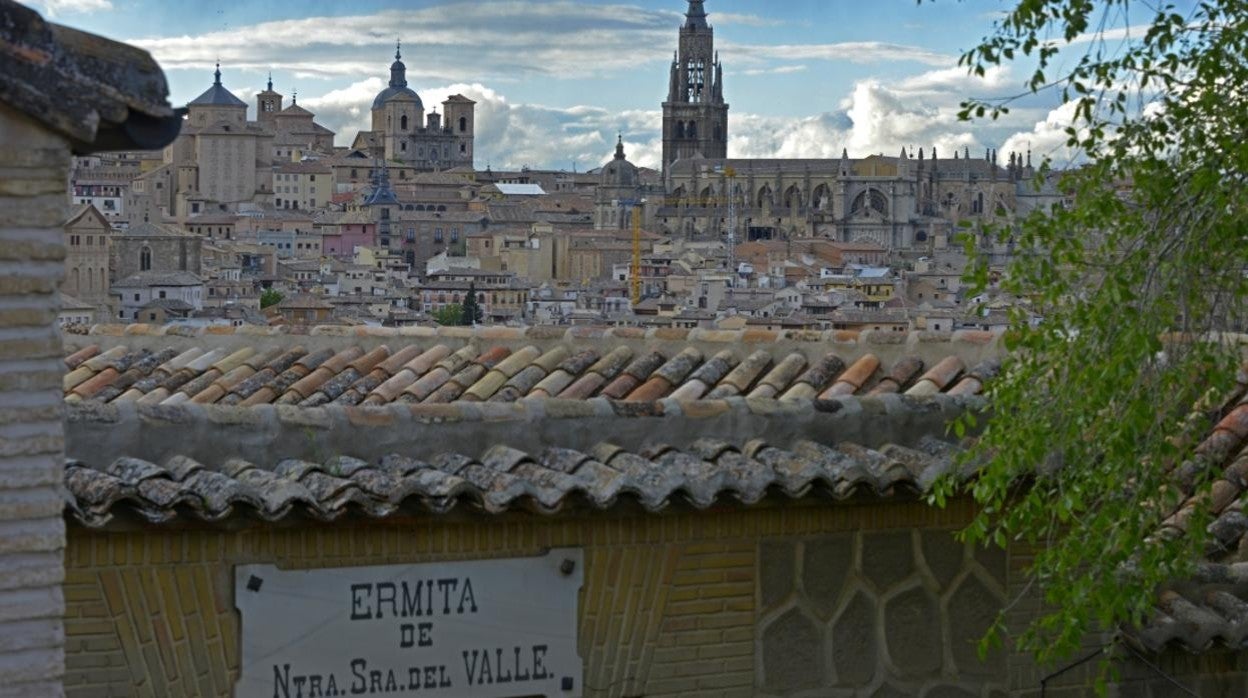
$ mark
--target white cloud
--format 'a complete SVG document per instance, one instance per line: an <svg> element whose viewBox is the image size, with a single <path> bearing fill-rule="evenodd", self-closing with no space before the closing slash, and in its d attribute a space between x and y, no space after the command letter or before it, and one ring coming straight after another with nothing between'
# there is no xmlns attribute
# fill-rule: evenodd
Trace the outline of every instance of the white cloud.
<svg viewBox="0 0 1248 698"><path fill-rule="evenodd" d="M1057 168L1069 165L1078 159L1078 154L1067 146L1068 135L1065 130L1072 125L1077 102L1068 102L1052 110L1041 120L1036 122L1030 131L1017 132L1007 138L1001 150L1005 152L1025 153L1030 150L1034 157L1033 162L1037 164L1047 156Z"/></svg>
<svg viewBox="0 0 1248 698"><path fill-rule="evenodd" d="M85 14L114 9L111 0L34 0L30 3L38 10L49 17L54 17L64 14Z"/></svg>
<svg viewBox="0 0 1248 698"><path fill-rule="evenodd" d="M786 65L769 68L748 69L740 72L740 74L750 76L767 75L790 74L800 72L807 70L807 66L801 64L797 65Z"/></svg>
<svg viewBox="0 0 1248 698"><path fill-rule="evenodd" d="M906 61L939 66L949 65L954 60L951 56L919 47L875 41L863 41L822 44L786 44L776 45L724 44L721 48L725 56L746 62L764 60L816 60L841 61L859 64Z"/></svg>

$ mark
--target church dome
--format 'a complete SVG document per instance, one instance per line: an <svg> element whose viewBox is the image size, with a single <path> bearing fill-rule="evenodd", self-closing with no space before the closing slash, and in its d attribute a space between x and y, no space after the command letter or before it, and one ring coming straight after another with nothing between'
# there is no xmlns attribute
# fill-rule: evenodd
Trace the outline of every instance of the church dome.
<svg viewBox="0 0 1248 698"><path fill-rule="evenodd" d="M614 159L602 168L600 184L605 187L632 187L637 185L639 180L637 167L626 159L621 136L617 143Z"/></svg>
<svg viewBox="0 0 1248 698"><path fill-rule="evenodd" d="M188 106L221 106L246 108L246 103L239 99L221 84L221 78L220 65L218 64L214 73L214 83L210 88L188 104Z"/></svg>
<svg viewBox="0 0 1248 698"><path fill-rule="evenodd" d="M408 87L405 75L406 66L401 59L400 47L396 45L395 61L391 64L391 78L388 86L377 95L373 103L372 110L381 109L387 102L396 101L409 101L415 103L416 109L423 110L423 104L417 93Z"/></svg>

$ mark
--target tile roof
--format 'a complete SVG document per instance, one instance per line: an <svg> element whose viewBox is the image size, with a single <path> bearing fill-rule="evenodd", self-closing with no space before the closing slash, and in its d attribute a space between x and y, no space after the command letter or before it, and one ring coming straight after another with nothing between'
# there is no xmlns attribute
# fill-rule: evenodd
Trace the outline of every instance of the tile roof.
<svg viewBox="0 0 1248 698"><path fill-rule="evenodd" d="M454 453L435 454L426 460L395 454L371 462L340 455L321 462L294 460L258 464L235 458L208 465L180 455L159 464L130 457L92 465L72 460L66 464L65 482L69 495L68 511L80 524L101 528L123 513L157 525L180 520L214 522L237 516L270 522L299 516L328 522L349 515L377 518L429 513L442 514L461 506L490 515L515 510L549 514L572 510L606 510L633 502L651 513L675 505L704 509L729 500L750 506L771 495L794 499L814 496L842 500L858 496L916 496L950 467L953 446L930 437L909 448L891 444L874 450L846 442L831 447L804 440L782 449L756 439L739 446L705 438L684 449L659 446L636 453L605 442L584 452L559 447L532 454L496 444L478 460Z"/></svg>
<svg viewBox="0 0 1248 698"><path fill-rule="evenodd" d="M910 354L886 364L870 349L814 341L798 348L750 341L774 339L781 333L764 331L614 330L613 337L654 340L635 343L586 340L595 328L538 327L526 328L407 328L426 332L425 340L404 339L399 329L383 344L337 344L308 349L294 336L266 345L205 345L129 346L124 342L105 350L95 343L69 355L63 385L66 400L155 404L199 403L249 406L269 403L314 406L330 403L367 406L391 403L504 402L540 398L586 399L600 396L627 402L651 402L667 397L689 400L737 397L827 399L837 396L897 393L918 396L937 394L974 395L998 368L993 358L970 366L953 353L930 363ZM479 341L450 342L451 329ZM254 328L257 337L274 328ZM335 328L351 334L355 328Z"/></svg>
<svg viewBox="0 0 1248 698"><path fill-rule="evenodd" d="M1239 373L1236 387L1227 398L1212 411L1212 428L1195 450L1195 456L1175 469L1178 485L1187 496L1178 509L1163 522L1162 535L1179 536L1186 534L1198 508L1205 507L1212 519L1207 528L1208 537L1204 563L1199 566L1193 579L1185 580L1162 592L1156 607L1156 613L1144 627L1130 632L1128 637L1147 649L1157 651L1168 645L1176 645L1193 652L1201 652L1217 646L1248 650L1248 513L1245 506L1248 493L1248 362ZM1195 494L1197 484L1211 477L1214 483L1204 496Z"/></svg>

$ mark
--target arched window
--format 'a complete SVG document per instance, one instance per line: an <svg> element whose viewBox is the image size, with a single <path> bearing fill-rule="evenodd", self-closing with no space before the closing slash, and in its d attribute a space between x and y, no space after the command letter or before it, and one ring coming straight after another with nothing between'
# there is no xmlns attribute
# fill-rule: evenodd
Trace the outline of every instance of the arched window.
<svg viewBox="0 0 1248 698"><path fill-rule="evenodd" d="M400 121L400 129L404 131L408 130L408 119L407 115L402 115Z"/></svg>
<svg viewBox="0 0 1248 698"><path fill-rule="evenodd" d="M676 125L676 131L675 138L685 138L685 125L683 121L678 121Z"/></svg>
<svg viewBox="0 0 1248 698"><path fill-rule="evenodd" d="M689 139L693 139L697 137L697 133L696 122L690 121L688 124L686 134Z"/></svg>
<svg viewBox="0 0 1248 698"><path fill-rule="evenodd" d="M75 294L81 292L80 285L80 271L76 266L72 270L71 278Z"/></svg>
<svg viewBox="0 0 1248 698"><path fill-rule="evenodd" d="M881 214L886 214L888 206L887 199L884 194L875 189L869 189L858 194L855 198L851 207L851 213L865 212L869 206L869 208Z"/></svg>
<svg viewBox="0 0 1248 698"><path fill-rule="evenodd" d="M462 133L466 132L467 128L467 120L465 116L461 116L458 121L459 131Z"/></svg>
<svg viewBox="0 0 1248 698"><path fill-rule="evenodd" d="M143 246L140 252L140 271L147 271L151 269L152 258L150 246Z"/></svg>

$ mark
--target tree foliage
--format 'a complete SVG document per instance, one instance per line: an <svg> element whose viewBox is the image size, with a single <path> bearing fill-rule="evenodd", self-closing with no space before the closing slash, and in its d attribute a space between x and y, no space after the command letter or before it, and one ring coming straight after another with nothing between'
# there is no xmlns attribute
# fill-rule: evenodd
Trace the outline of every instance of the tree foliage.
<svg viewBox="0 0 1248 698"><path fill-rule="evenodd" d="M1208 490L1221 464L1194 449L1217 416L1217 405L1233 385L1241 350L1218 332L1243 329L1248 249L1248 5L1241 0L1206 0L1181 13L1170 6L1126 0L1019 0L988 37L962 57L962 64L981 76L989 66L1015 61L1035 67L1021 96L1049 90L1073 105L1074 119L1065 134L1081 166L1060 173L1043 163L1039 178L1058 185L1066 204L994 233L1013 237L1018 251L1005 276L1004 289L1030 301L1039 325L1016 309L1006 343L1012 353L1001 376L986 388L992 415L986 422L969 415L954 426L960 435L980 424L982 432L966 457L978 470L970 483L944 482L932 492L938 504L966 486L981 508L964 535L983 544L1031 543L1038 550L1029 574L1046 602L1044 614L1017 638L1043 661L1070 654L1089 630L1141 622L1148 615L1158 586L1187 574L1205 545L1207 512L1197 511L1184 536L1157 535L1165 520L1188 495ZM967 100L962 118L999 117L1015 100ZM981 289L988 283L987 259L976 257L967 274ZM988 641L1005 629L999 621Z"/></svg>
<svg viewBox="0 0 1248 698"><path fill-rule="evenodd" d="M463 305L463 310L461 315L460 324L470 326L474 325L481 322L483 318L483 310L478 302L477 293L475 289L475 283L471 283Z"/></svg>
<svg viewBox="0 0 1248 698"><path fill-rule="evenodd" d="M260 298L260 306L262 309L280 303L284 297L280 292L272 288L267 288L262 291Z"/></svg>
<svg viewBox="0 0 1248 698"><path fill-rule="evenodd" d="M462 324L463 310L462 306L458 304L449 304L443 307L433 310L430 314L434 321L443 326L453 326Z"/></svg>

